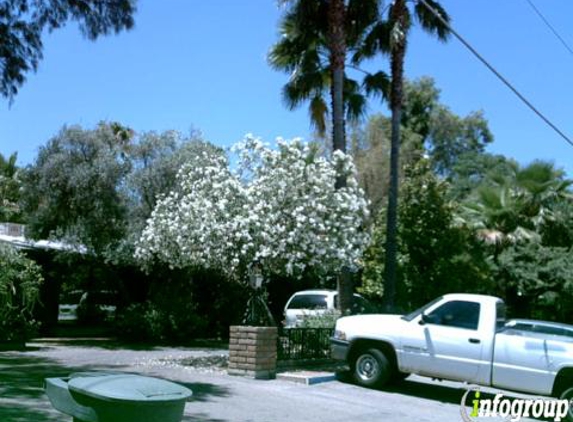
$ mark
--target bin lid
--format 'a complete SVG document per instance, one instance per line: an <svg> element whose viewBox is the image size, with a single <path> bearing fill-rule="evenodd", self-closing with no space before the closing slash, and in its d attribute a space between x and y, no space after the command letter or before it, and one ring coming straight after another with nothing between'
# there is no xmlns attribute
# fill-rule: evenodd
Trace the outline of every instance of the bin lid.
<svg viewBox="0 0 573 422"><path fill-rule="evenodd" d="M106 401L164 402L185 400L192 395L191 390L175 383L155 378L129 374L103 375L95 377L93 373L86 376L76 375L68 381L68 386L71 391L75 393Z"/></svg>

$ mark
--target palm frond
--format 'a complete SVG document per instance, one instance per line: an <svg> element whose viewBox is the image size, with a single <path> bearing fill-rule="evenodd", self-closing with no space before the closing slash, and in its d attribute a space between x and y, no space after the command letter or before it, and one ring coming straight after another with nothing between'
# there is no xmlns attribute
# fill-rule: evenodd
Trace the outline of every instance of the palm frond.
<svg viewBox="0 0 573 422"><path fill-rule="evenodd" d="M283 88L283 100L286 106L291 110L293 110L300 106L303 102L308 100L318 92L322 92L324 88L323 81L324 83L322 72L308 72L310 73L296 72L291 78L287 84Z"/></svg>
<svg viewBox="0 0 573 422"><path fill-rule="evenodd" d="M359 64L362 60L373 57L380 52L384 54L390 54L391 50L390 45L390 35L392 26L389 21L386 20L377 22L370 30L357 46L351 58L351 62L354 64Z"/></svg>
<svg viewBox="0 0 573 422"><path fill-rule="evenodd" d="M362 119L365 114L366 110L366 104L367 104L365 96L358 92L354 92L354 93L346 95L345 99L346 107L346 111L347 119L351 121L358 121Z"/></svg>
<svg viewBox="0 0 573 422"><path fill-rule="evenodd" d="M415 14L421 26L425 31L434 35L441 41L446 41L450 34L448 27L441 22L424 4L417 2L415 8ZM450 17L442 6L436 0L425 0L428 5L436 11L446 22L450 23Z"/></svg>
<svg viewBox="0 0 573 422"><path fill-rule="evenodd" d="M290 22L294 28L296 28L298 36L310 36L314 38L318 33L326 33L328 24L327 22L328 2L313 0L299 0L294 2L293 6L286 15L284 20Z"/></svg>
<svg viewBox="0 0 573 422"><path fill-rule="evenodd" d="M350 0L347 7L345 19L346 21L346 26L347 44L352 45L356 44L366 31L376 23L380 14L380 10L381 2L378 0Z"/></svg>
<svg viewBox="0 0 573 422"><path fill-rule="evenodd" d="M367 95L371 95L378 96L386 100L389 98L390 86L390 77L384 71L380 71L373 74L369 74L364 77L363 82L363 88Z"/></svg>
<svg viewBox="0 0 573 422"><path fill-rule="evenodd" d="M316 94L311 100L309 106L309 112L311 124L317 131L320 136L324 136L326 132L326 124L328 113L328 107L325 101L323 96Z"/></svg>

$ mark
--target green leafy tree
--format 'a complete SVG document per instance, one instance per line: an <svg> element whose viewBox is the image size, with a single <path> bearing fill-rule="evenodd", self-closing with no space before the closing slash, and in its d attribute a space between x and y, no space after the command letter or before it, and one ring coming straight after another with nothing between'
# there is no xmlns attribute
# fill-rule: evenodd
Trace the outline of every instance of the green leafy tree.
<svg viewBox="0 0 573 422"><path fill-rule="evenodd" d="M86 38L93 40L113 32L117 33L125 29L131 29L134 24L133 16L135 12L135 0L2 0L0 4L0 61L2 65L0 69L0 95L12 100L25 80L25 74L31 70L35 71L42 57L43 44L42 36L64 26L69 20L78 22L80 30Z"/></svg>
<svg viewBox="0 0 573 422"><path fill-rule="evenodd" d="M401 121L402 129L407 129L420 136L421 144L417 147L430 157L433 170L443 176L447 176L461 157L470 153L484 154L485 147L493 141L493 136L489 129L487 121L481 111L475 111L465 116L460 116L454 113L445 105L440 102L440 90L436 87L433 79L429 77L423 77L417 80L404 82L404 94Z"/></svg>
<svg viewBox="0 0 573 422"><path fill-rule="evenodd" d="M429 161L421 160L406 171L405 181L401 193L403 198L399 210L399 216L401 223L399 232L403 249L404 259L402 263L406 290L412 306L419 306L442 294L463 291L467 292L484 291L486 284L487 268L483 254L469 231L455 226L454 219L455 204L450 203L447 199L447 184L439 179L432 173Z"/></svg>
<svg viewBox="0 0 573 422"><path fill-rule="evenodd" d="M451 186L449 194L452 199L458 201L463 201L476 190L476 188L484 183L489 179L489 175L496 175L504 177L509 177L514 171L515 162L501 155L496 155L483 152L466 152L457 158L448 175L447 179Z"/></svg>
<svg viewBox="0 0 573 422"><path fill-rule="evenodd" d="M571 258L573 251L572 247L559 247L545 246L537 242L524 242L507 247L500 255L495 268L498 285L498 291L506 296L512 312L516 317L533 317L543 319L562 321L569 321L573 305L573 262Z"/></svg>
<svg viewBox="0 0 573 422"><path fill-rule="evenodd" d="M31 332L35 326L32 313L39 300L39 291L42 281L41 270L39 266L12 247L4 244L0 243L0 341L23 341Z"/></svg>
<svg viewBox="0 0 573 422"><path fill-rule="evenodd" d="M403 174L403 168L408 166L423 156L429 157L432 169L441 176L446 176L455 189L468 191L476 185L474 173L462 174L464 167L460 165L460 170L456 173L459 162L470 166L484 155L483 149L493 139L486 120L480 112L473 112L466 116L460 116L454 113L445 105L440 102L440 92L431 78L425 77L413 81L405 81L400 150L401 164L400 179ZM375 215L388 200L388 176L390 163L391 133L391 119L381 114L376 114L369 117L364 125L355 125L351 134L351 149L359 174L359 179L371 202L372 211ZM484 171L481 166L473 166L472 171ZM469 156L476 157L472 161L464 158Z"/></svg>
<svg viewBox="0 0 573 422"><path fill-rule="evenodd" d="M484 153L486 145L493 141L493 136L489 130L487 122L481 112L474 112L464 117L459 117L443 106L433 112L431 129L428 135L429 156L431 157L434 170L440 175L447 176L451 173L453 168L458 162L463 157L467 155L479 155Z"/></svg>
<svg viewBox="0 0 573 422"><path fill-rule="evenodd" d="M565 200L557 201L552 207L552 213L551 218L546 220L541 230L542 242L544 245L558 247L569 247L573 245L573 200L563 199Z"/></svg>
<svg viewBox="0 0 573 422"><path fill-rule="evenodd" d="M40 150L35 162L27 168L23 190L23 206L28 216L28 234L35 238L46 239L52 237L63 239L72 244L80 245L96 256L102 256L126 235L127 200L118 188L122 183L130 170L130 163L127 156L128 141L123 140L113 125L103 123L93 130L85 130L77 126L64 128L44 146Z"/></svg>
<svg viewBox="0 0 573 422"><path fill-rule="evenodd" d="M359 181L371 202L370 206L372 214L376 215L381 209L387 205L388 195L388 171L390 163L390 153L391 119L381 114L371 115L363 127L354 129L352 136L353 143L351 151L357 167ZM402 163L401 170L420 159L422 152L420 148L423 138L408 127L404 127L402 131L401 153Z"/></svg>
<svg viewBox="0 0 573 422"><path fill-rule="evenodd" d="M22 217L18 203L20 194L19 191L21 183L20 178L20 171L16 164L17 158L17 153L13 153L7 159L0 153L0 222L20 222Z"/></svg>
<svg viewBox="0 0 573 422"><path fill-rule="evenodd" d="M454 224L455 206L447 200L447 183L437 178L431 169L431 162L425 158L407 167L400 193L402 198L399 208L400 227L399 231L398 266L399 284L400 288L397 293L398 301L402 309L411 309L429 301L442 294L460 291L484 292L487 288L488 266L479 244L468 230L458 227ZM383 279L384 271L385 241L385 213L381 212L376 223L372 244L365 254L365 262L362 292L380 300L385 296Z"/></svg>

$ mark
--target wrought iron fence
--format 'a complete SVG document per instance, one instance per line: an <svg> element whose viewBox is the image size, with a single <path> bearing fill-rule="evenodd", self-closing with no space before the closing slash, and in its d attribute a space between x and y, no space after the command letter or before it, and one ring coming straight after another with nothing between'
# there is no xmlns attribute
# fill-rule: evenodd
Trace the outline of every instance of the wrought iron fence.
<svg viewBox="0 0 573 422"><path fill-rule="evenodd" d="M281 361L321 359L326 359L330 358L330 338L333 334L334 328L280 328L277 342L277 358Z"/></svg>

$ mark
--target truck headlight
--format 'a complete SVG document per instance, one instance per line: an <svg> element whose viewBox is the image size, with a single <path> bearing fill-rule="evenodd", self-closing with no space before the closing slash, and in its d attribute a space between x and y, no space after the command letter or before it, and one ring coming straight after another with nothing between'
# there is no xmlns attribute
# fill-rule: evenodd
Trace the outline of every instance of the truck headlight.
<svg viewBox="0 0 573 422"><path fill-rule="evenodd" d="M334 338L338 340L346 340L346 333L343 331L339 330L335 330L334 334Z"/></svg>

